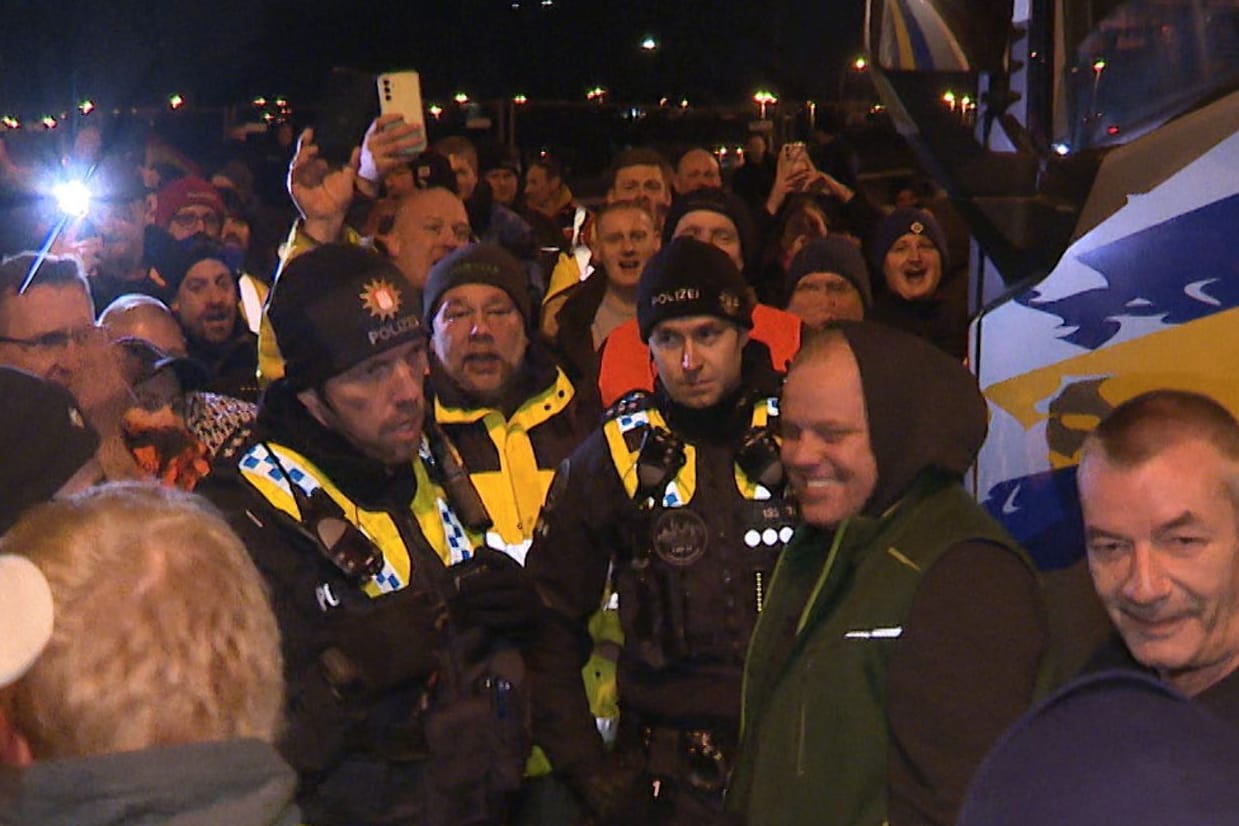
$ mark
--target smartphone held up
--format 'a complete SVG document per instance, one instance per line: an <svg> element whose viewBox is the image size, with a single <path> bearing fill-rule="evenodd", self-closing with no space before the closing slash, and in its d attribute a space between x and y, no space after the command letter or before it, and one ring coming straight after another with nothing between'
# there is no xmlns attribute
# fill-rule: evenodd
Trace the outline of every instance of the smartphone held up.
<svg viewBox="0 0 1239 826"><path fill-rule="evenodd" d="M354 149L360 145L371 122L380 114L399 114L404 124L414 124L417 143L406 151L411 157L424 150L427 145L419 75L416 71L393 71L378 75L338 66L332 70L328 78L320 110L315 120L315 142L319 148L319 156L334 166L347 164Z"/></svg>
<svg viewBox="0 0 1239 826"><path fill-rule="evenodd" d="M398 114L405 125L411 125L416 127L417 144L404 151L408 156L416 156L426 149L427 143L419 73L411 70L381 73L376 80L381 114Z"/></svg>

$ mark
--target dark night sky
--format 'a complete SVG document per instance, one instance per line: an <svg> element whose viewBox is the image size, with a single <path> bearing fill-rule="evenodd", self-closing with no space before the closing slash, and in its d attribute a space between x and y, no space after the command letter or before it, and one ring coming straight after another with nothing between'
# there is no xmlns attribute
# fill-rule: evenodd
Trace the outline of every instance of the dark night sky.
<svg viewBox="0 0 1239 826"><path fill-rule="evenodd" d="M687 96L696 103L740 103L760 84L792 97L830 97L841 67L859 50L863 0L769 0L634 0L614 3L555 0L549 8L537 0L479 0L397 3L365 0L317 2L302 0L187 0L153 3L130 0L6 0L0 35L0 111L31 115L35 109L64 108L85 94L108 106L153 103L172 90L188 90L200 103L235 103L257 93L284 93L296 100L315 98L330 65L348 65L373 70L408 67L420 69L428 97L444 97L461 87L475 97L507 96L519 91L535 98L579 99L590 85L605 84L616 100L651 101L662 95ZM643 53L637 45L647 32L661 41L657 53Z"/></svg>

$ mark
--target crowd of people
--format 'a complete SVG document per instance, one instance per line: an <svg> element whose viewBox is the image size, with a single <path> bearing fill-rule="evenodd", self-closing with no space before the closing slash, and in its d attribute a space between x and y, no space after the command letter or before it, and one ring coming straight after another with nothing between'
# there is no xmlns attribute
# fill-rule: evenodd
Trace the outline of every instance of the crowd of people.
<svg viewBox="0 0 1239 826"><path fill-rule="evenodd" d="M1122 404L1084 443L1079 477L1091 584L1074 605L1048 599L1033 561L961 485L987 436L987 405L966 365L967 285L962 257L916 186L900 187L888 205L871 203L844 140L825 131L775 148L753 134L742 166L726 177L710 151L628 148L615 155L602 203L581 203L558 160L451 136L419 154L420 128L384 114L344 164L327 163L307 128L287 163L287 203L262 203L246 165L234 159L212 175L168 152L106 153L93 159L112 196L90 217L97 232L67 231L49 250L14 250L0 271L0 823L507 824L945 824L1097 822L1095 802L1048 792L1061 750L1101 741L1097 726L1148 725L1150 734L1121 739L1125 764L1151 778L1117 822L1155 822L1190 802L1197 822L1233 822L1239 704L1239 422L1215 401L1188 392L1160 390ZM1064 656L1061 637L1109 640L1083 668L1098 673L1036 705L1082 667ZM1170 728L1213 732L1198 742L1154 735ZM3 155L6 185L21 186L24 170ZM268 227L288 214L283 244ZM1081 756L1073 771L1104 771Z"/></svg>

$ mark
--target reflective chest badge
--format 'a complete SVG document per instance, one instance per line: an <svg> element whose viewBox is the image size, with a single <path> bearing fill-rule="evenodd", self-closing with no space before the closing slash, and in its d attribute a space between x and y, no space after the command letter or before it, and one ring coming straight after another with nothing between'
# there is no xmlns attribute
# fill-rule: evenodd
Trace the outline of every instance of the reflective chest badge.
<svg viewBox="0 0 1239 826"><path fill-rule="evenodd" d="M676 567L689 567L703 557L708 545L709 531L702 517L687 508L672 508L662 511L658 516L653 527L653 548L658 557L667 564Z"/></svg>

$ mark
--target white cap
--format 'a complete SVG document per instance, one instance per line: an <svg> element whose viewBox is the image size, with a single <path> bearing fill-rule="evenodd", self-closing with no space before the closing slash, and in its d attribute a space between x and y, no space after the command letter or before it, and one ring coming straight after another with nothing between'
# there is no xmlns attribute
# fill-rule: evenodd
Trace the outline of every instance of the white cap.
<svg viewBox="0 0 1239 826"><path fill-rule="evenodd" d="M51 637L53 625L53 605L51 592L44 574L26 557L0 553L0 687L6 686L21 678L41 653Z"/></svg>

